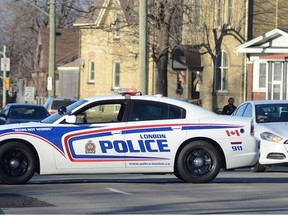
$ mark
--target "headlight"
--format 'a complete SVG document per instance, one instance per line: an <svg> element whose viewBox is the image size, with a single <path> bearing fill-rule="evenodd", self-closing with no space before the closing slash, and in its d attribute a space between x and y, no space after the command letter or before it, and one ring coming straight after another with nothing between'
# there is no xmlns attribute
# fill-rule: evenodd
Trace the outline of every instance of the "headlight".
<svg viewBox="0 0 288 216"><path fill-rule="evenodd" d="M275 142L280 142L283 138L276 135L272 133L268 132L264 132L260 134L260 137L264 140Z"/></svg>

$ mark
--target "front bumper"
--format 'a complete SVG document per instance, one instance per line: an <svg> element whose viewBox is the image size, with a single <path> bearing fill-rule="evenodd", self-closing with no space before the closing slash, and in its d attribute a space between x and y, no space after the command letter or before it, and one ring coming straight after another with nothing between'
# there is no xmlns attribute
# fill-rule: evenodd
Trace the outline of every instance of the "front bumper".
<svg viewBox="0 0 288 216"><path fill-rule="evenodd" d="M268 165L279 164L288 163L288 144L279 143L271 142L265 140L261 140L260 150L260 154L259 163L263 165Z"/></svg>

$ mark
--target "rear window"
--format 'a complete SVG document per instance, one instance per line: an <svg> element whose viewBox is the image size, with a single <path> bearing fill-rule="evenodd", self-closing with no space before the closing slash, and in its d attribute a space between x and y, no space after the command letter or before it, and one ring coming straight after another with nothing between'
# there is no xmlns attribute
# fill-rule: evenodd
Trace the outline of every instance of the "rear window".
<svg viewBox="0 0 288 216"><path fill-rule="evenodd" d="M22 119L43 119L49 116L49 115L44 107L43 108L39 107L16 107L11 109L8 116L9 118Z"/></svg>
<svg viewBox="0 0 288 216"><path fill-rule="evenodd" d="M183 108L168 104L164 103L157 102L143 101L134 101L133 107L132 118L133 121L139 121L154 120L175 119L182 119L186 117L186 112Z"/></svg>
<svg viewBox="0 0 288 216"><path fill-rule="evenodd" d="M76 101L68 100L54 100L51 106L51 109L55 109L56 110L61 106L68 106Z"/></svg>

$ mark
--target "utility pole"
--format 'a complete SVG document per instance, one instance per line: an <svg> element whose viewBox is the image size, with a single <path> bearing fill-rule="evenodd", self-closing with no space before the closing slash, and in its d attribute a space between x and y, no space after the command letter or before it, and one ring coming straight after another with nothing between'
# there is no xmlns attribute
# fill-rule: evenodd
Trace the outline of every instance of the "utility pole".
<svg viewBox="0 0 288 216"><path fill-rule="evenodd" d="M56 39L55 20L55 10L56 12L55 0L50 0L49 8L50 6L49 13L49 29L50 27L49 36L49 73L47 83L48 96L55 96L55 57L56 43Z"/></svg>
<svg viewBox="0 0 288 216"><path fill-rule="evenodd" d="M147 0L139 0L139 71L138 75L139 85L139 89L143 94L147 94L148 85L147 84L147 72L148 74L147 67L147 55L147 6Z"/></svg>

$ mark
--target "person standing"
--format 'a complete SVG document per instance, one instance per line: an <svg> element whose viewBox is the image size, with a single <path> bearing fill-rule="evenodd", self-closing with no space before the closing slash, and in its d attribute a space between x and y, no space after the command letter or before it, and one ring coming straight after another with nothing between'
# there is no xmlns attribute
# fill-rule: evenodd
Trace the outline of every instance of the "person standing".
<svg viewBox="0 0 288 216"><path fill-rule="evenodd" d="M183 97L184 96L185 84L185 73L183 71L179 71L181 72L178 72L177 77L178 78L177 87L176 93L180 95L180 97Z"/></svg>
<svg viewBox="0 0 288 216"><path fill-rule="evenodd" d="M237 107L234 105L234 100L232 97L228 99L228 104L223 107L222 114L225 115L231 115Z"/></svg>

